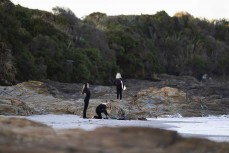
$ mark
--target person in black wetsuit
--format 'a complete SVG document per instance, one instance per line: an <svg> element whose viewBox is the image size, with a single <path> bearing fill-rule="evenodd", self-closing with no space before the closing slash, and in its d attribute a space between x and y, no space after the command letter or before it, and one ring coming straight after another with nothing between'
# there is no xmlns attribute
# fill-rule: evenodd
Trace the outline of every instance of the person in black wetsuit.
<svg viewBox="0 0 229 153"><path fill-rule="evenodd" d="M116 80L115 78L114 84L116 85L117 99L122 100L122 92L124 85L124 83L120 73L117 73L116 76Z"/></svg>
<svg viewBox="0 0 229 153"><path fill-rule="evenodd" d="M89 83L85 83L82 90L82 94L85 94L84 102L83 117L83 118L87 118L86 113L88 107L91 94L89 88Z"/></svg>
<svg viewBox="0 0 229 153"><path fill-rule="evenodd" d="M99 116L94 116L94 118L98 119L102 119L102 114L103 112L106 116L105 120L106 118L107 120L109 115L107 111L111 111L111 103L107 102L109 103L103 103L97 106L96 109L96 114Z"/></svg>

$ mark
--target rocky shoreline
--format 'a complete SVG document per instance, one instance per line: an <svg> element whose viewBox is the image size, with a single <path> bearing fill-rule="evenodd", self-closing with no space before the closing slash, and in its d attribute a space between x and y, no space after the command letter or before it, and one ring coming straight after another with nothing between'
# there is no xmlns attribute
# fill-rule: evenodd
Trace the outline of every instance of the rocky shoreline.
<svg viewBox="0 0 229 153"><path fill-rule="evenodd" d="M92 95L88 110L88 116L91 117L95 115L95 107L100 103L105 102L108 100L112 102L113 109L111 113L115 118L134 119L138 119L152 117L162 117L168 115L172 115L179 114L185 117L196 117L212 115L224 115L229 113L229 88L228 83L217 82L213 80L204 81L198 81L194 78L189 76L172 76L163 74L165 75L158 75L156 81L138 80L129 79L125 80L127 88L127 90L123 92L123 100L119 101L115 99L116 95L114 86L90 85ZM83 105L83 96L81 93L82 84L72 83L62 83L51 81L40 82L36 81L31 81L18 84L14 86L0 86L0 114L5 115L20 115L43 114L71 114L82 115Z"/></svg>
<svg viewBox="0 0 229 153"><path fill-rule="evenodd" d="M39 115L44 114L75 114L81 116L83 108L83 95L80 94L82 84L74 84L62 83L51 81L40 82L36 81L28 81L12 86L0 86L0 152L35 153L59 153L82 152L86 153L93 152L135 153L140 152L146 153L150 152L164 153L168 152L175 153L184 153L188 152L197 153L204 153L208 152L217 153L227 153L229 150L228 143L218 143L204 139L192 138L183 138L175 132L151 128L137 127L99 128L92 131L86 131L78 129L58 130L36 122L20 118L15 118L3 117L10 115L31 115L35 114ZM88 110L88 117L95 116L95 107L100 103L109 100L112 102L112 108L111 114L116 118L121 118L129 120L143 119L149 117L162 117L168 115L178 114L191 117L196 116L219 115L228 114L229 110L229 86L225 83L221 83L211 80L203 82L198 81L194 78L185 76L178 77L166 75L158 75L157 81L137 80L125 80L127 89L124 93L122 101L115 100L115 86L90 85L92 94Z"/></svg>

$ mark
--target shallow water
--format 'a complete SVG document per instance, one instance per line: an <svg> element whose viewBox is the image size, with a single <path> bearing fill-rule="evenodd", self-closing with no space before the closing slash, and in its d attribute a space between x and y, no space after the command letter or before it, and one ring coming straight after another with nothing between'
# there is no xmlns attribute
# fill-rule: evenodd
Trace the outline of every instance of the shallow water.
<svg viewBox="0 0 229 153"><path fill-rule="evenodd" d="M166 124L174 126L175 127L168 128L169 130L173 130L185 136L203 137L211 140L223 142L229 142L229 116L227 115L223 115L225 116L217 116L203 117L199 117L179 118L159 118L158 120L167 122L166 123Z"/></svg>

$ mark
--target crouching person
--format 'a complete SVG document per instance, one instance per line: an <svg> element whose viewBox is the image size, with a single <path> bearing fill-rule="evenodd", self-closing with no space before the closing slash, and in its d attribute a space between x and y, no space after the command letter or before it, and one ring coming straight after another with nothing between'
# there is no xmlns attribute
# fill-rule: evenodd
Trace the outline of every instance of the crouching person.
<svg viewBox="0 0 229 153"><path fill-rule="evenodd" d="M102 114L103 112L106 116L105 120L106 118L107 120L109 115L108 112L110 113L110 112L112 108L111 107L111 103L109 102L107 103L103 103L97 106L96 109L96 114L99 116L94 116L94 118L98 119L102 119Z"/></svg>

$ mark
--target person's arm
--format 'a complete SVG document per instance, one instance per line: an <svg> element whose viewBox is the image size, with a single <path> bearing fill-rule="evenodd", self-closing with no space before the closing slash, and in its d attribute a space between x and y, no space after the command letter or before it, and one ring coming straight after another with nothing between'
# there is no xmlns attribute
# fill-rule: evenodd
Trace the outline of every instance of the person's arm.
<svg viewBox="0 0 229 153"><path fill-rule="evenodd" d="M116 79L113 81L114 85L117 85L117 79Z"/></svg>
<svg viewBox="0 0 229 153"><path fill-rule="evenodd" d="M106 116L105 120L106 119L110 118L109 117L109 113L108 115L107 110L105 110L104 113Z"/></svg>
<svg viewBox="0 0 229 153"><path fill-rule="evenodd" d="M107 110L105 109L107 109L106 105L103 105L103 111L106 116L106 119L108 119L108 115L109 117Z"/></svg>
<svg viewBox="0 0 229 153"><path fill-rule="evenodd" d="M107 110L105 108L104 113L107 117L108 115Z"/></svg>
<svg viewBox="0 0 229 153"><path fill-rule="evenodd" d="M122 80L123 86L125 86L125 83L123 79Z"/></svg>
<svg viewBox="0 0 229 153"><path fill-rule="evenodd" d="M81 93L82 94L86 93L85 92L85 89L83 89Z"/></svg>

